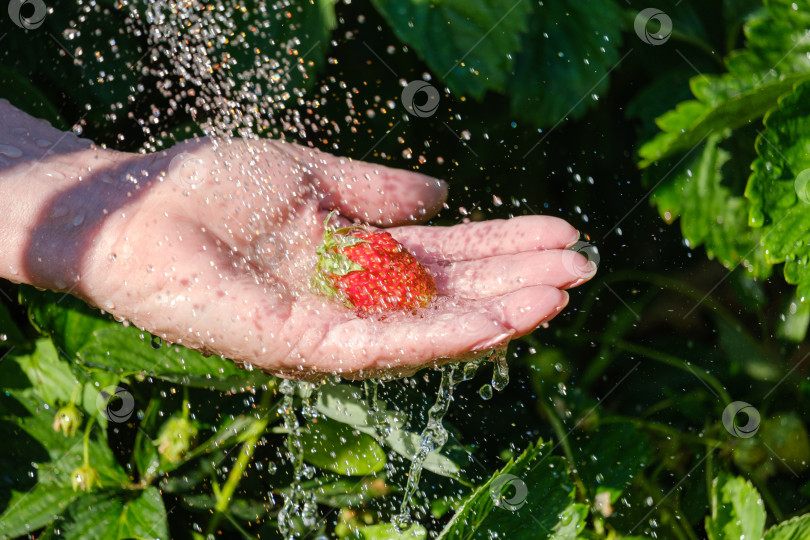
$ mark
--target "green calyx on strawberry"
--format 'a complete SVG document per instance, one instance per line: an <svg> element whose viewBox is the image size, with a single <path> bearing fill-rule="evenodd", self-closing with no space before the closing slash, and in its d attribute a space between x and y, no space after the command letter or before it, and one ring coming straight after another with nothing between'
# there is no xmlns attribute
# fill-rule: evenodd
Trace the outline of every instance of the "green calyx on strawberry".
<svg viewBox="0 0 810 540"><path fill-rule="evenodd" d="M434 279L416 258L386 232L368 230L359 226L333 227L328 224L336 212L331 212L324 222L325 228L323 242L317 249L318 261L317 267L310 280L311 287L316 293L337 298L347 306L363 313L390 311L412 311L428 305L437 292Z"/></svg>

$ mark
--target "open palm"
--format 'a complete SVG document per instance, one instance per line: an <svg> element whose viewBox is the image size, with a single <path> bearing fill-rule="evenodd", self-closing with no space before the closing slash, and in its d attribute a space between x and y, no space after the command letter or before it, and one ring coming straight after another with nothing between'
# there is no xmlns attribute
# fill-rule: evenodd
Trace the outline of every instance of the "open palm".
<svg viewBox="0 0 810 540"><path fill-rule="evenodd" d="M23 268L32 283L74 294L170 342L255 365L276 374L303 378L331 372L353 377L410 372L432 363L465 358L527 333L557 314L568 302L567 289L591 278L596 268L578 253L564 249L578 241L578 232L560 218L537 216L441 227L413 225L438 213L446 196L446 184L422 175L344 159L288 143L240 140L216 145L207 139L182 143L168 150L148 155L113 152L64 135L60 150L37 160L36 171L52 171L77 180L51 187L22 250ZM361 318L338 302L312 294L308 286L326 214L335 208L343 219L385 227L433 273L440 293L436 300L420 313ZM14 140L27 153L36 138L55 138L59 133L40 122L22 117L14 121L28 129L26 140ZM31 185L21 168L6 170L22 186ZM22 114L10 108L9 116Z"/></svg>

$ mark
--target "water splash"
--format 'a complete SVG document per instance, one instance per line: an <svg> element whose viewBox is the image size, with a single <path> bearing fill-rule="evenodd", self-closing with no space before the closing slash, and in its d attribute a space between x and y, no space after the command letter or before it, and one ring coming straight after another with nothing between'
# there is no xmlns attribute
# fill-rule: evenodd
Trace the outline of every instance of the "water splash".
<svg viewBox="0 0 810 540"><path fill-rule="evenodd" d="M382 440L387 439L391 432L391 427L385 412L385 407L380 405L380 400L378 396L379 384L379 380L375 379L365 379L363 382L366 401L367 406L372 418L377 435Z"/></svg>
<svg viewBox="0 0 810 540"><path fill-rule="evenodd" d="M283 397L279 412L283 419L284 426L287 433L286 442L288 453L288 458L293 466L293 481L289 488L289 492L284 495L284 502L277 519L279 531L285 539L300 537L301 533L296 525L299 519L305 527L311 527L316 523L317 508L313 493L303 489L301 482L312 475L310 468L303 462L303 449L301 427L296 415L294 401L296 386L309 383L298 383L288 380L284 380L278 385Z"/></svg>
<svg viewBox="0 0 810 540"><path fill-rule="evenodd" d="M487 357L481 360L481 362L485 360L492 361L493 365L493 373L491 382L482 386L478 391L479 396L484 400L488 400L492 398L495 390L500 392L505 389L509 382L509 369L506 357L507 348L504 346L495 350Z"/></svg>
<svg viewBox="0 0 810 540"><path fill-rule="evenodd" d="M503 391L509 382L509 369L506 357L507 348L504 345L504 347L494 350L490 358L493 362L494 365L493 370L492 386L496 391Z"/></svg>
<svg viewBox="0 0 810 540"><path fill-rule="evenodd" d="M400 508L399 514L395 516L394 523L400 531L405 530L411 526L412 520L410 512L411 504L420 480L425 460L432 451L440 449L447 441L448 433L443 425L442 421L449 408L455 383L455 372L458 367L454 364L450 364L440 368L442 372L441 380L434 405L428 410L428 422L421 435L419 449L412 461L409 471L408 478Z"/></svg>

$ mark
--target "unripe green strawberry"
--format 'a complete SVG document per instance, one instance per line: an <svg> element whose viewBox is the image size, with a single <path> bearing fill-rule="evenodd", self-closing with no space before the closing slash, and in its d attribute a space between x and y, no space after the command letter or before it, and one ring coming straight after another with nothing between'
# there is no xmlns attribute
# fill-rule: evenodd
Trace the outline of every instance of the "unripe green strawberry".
<svg viewBox="0 0 810 540"><path fill-rule="evenodd" d="M412 254L408 251L387 232L367 230L357 226L338 228L328 226L334 212L326 218L323 243L316 249L319 257L317 269L311 278L311 286L317 293L336 297L348 306L362 313L390 311L410 311L427 306L436 294L437 290L434 279Z"/></svg>

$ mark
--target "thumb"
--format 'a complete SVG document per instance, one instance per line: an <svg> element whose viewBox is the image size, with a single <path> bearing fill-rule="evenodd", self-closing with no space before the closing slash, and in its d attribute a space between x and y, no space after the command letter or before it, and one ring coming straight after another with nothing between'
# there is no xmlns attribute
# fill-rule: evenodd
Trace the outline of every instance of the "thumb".
<svg viewBox="0 0 810 540"><path fill-rule="evenodd" d="M401 225L422 222L434 216L440 211L447 196L448 187L446 182L418 173L336 156L316 150L289 144L296 157L311 175L322 198L322 207L327 210L338 210L342 216L381 226Z"/></svg>

